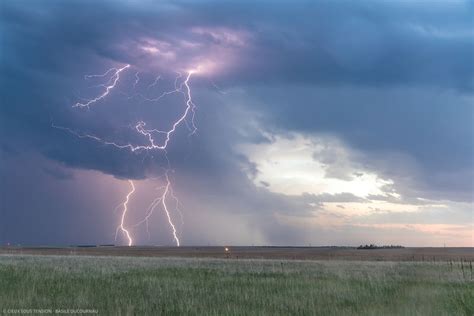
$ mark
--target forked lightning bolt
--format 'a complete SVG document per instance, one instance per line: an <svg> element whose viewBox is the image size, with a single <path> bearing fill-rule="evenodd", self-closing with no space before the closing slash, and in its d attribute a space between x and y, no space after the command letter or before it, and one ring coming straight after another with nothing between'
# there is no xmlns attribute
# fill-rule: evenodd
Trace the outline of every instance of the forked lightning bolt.
<svg viewBox="0 0 474 316"><path fill-rule="evenodd" d="M132 180L128 180L129 183L131 187L131 191L126 195L126 199L125 200L122 204L123 209L121 219L120 225L117 228L116 232L116 236L117 238L117 233L119 229L124 233L128 240L128 246L131 246L133 243L130 233L125 227L125 225L124 227L125 217L128 211L128 204L130 200L131 195L135 192L135 188L134 183Z"/></svg>
<svg viewBox="0 0 474 316"><path fill-rule="evenodd" d="M162 205L168 219L169 225L171 226L173 235L175 241L177 246L180 246L180 241L178 237L177 236L177 231L175 226L172 220L166 203L166 199L169 194L171 190L170 188L171 184L169 179L168 172L166 172L166 179L167 183L163 194L161 200Z"/></svg>
<svg viewBox="0 0 474 316"><path fill-rule="evenodd" d="M180 84L179 82L182 76L179 72L174 83L174 90L164 92L156 98L150 99L138 94L145 101L154 102L158 101L165 96L177 93L182 93L185 97L185 108L183 112L172 124L169 130L147 129L145 121L138 121L134 128L137 133L142 135L146 141L146 145L140 145L129 143L119 143L109 140L104 139L95 135L79 132L68 127L59 126L52 123L52 127L66 131L80 138L86 138L120 149L127 149L133 152L155 150L163 150L166 156L166 150L172 136L180 125L184 123L190 131L190 135L196 133L197 129L194 118L196 105L193 102L191 90L189 83L192 76L197 70L190 70ZM169 160L168 163L168 168L165 173L165 185L160 187L161 191L160 195L151 203L147 210L146 217L131 227L135 227L146 222L147 232L149 236L148 221L156 208L161 205L166 215L167 219L172 231L173 238L177 246L180 246L180 241L178 236L176 227L172 219L167 202L171 198L175 200L176 204L176 210L182 218L181 212L179 208L179 201L174 194L169 176ZM98 77L101 78L106 77L112 74L106 83L98 86L105 88L104 92L94 98L83 103L77 102L73 107L89 107L99 101L104 99L116 86L120 79L120 73L130 67L128 64L120 68L112 68L103 74L99 75L91 75L85 76L86 79ZM119 231L123 233L127 240L129 247L134 243L130 232L125 225L126 216L128 211L128 204L131 196L135 191L135 186L133 180L128 180L132 190L126 195L126 199L122 204L122 213L120 223L116 230L116 238ZM136 72L133 87L135 89L140 79L139 72ZM157 76L153 82L147 88L147 90L156 85L162 76ZM159 134L164 135L164 140L160 143L155 140L154 136ZM187 120L190 115L190 127Z"/></svg>
<svg viewBox="0 0 474 316"><path fill-rule="evenodd" d="M73 105L73 107L88 107L94 103L95 103L101 100L107 96L110 92L115 87L118 82L120 78L120 73L131 66L128 64L123 67L118 69L116 68L112 68L102 75L88 75L84 77L86 78L99 77L103 77L108 75L109 73L113 72L113 74L109 82L111 81L112 82L108 85L99 85L104 87L105 91L101 94L95 98L91 99L84 103L79 102Z"/></svg>
<svg viewBox="0 0 474 316"><path fill-rule="evenodd" d="M161 149L162 150L166 149L173 133L175 132L179 125L185 122L190 112L192 112L191 121L190 135L195 134L197 130L194 118L196 105L193 102L189 83L191 76L194 72L190 70L186 78L180 86L174 90L165 93L172 94L170 93L182 92L187 96L186 101L186 107L183 113L172 125L170 129L166 131L155 129L145 129L146 123L143 121L138 121L135 126L136 132L144 136L147 141L147 145L135 145L131 143L126 143L122 144L104 139L94 135L85 133L81 133L70 128L52 124L52 127L64 130L81 138L88 138L99 142L105 145L109 145L121 149L128 149L133 152L143 150ZM153 136L155 134L164 134L165 138L162 144L157 144ZM106 94L102 94L101 96L97 97L83 105L87 107L98 100L104 98ZM156 101L160 99L160 97L155 99L147 99L152 101ZM76 103L75 107L77 107L79 103ZM118 70L122 70L126 68L121 68ZM181 90L185 87L185 91ZM114 80L114 87L116 83Z"/></svg>
<svg viewBox="0 0 474 316"><path fill-rule="evenodd" d="M180 246L180 241L177 235L177 230L169 212L167 204L167 199L170 197L174 199L179 203L179 202L173 194L172 191L171 182L168 174L170 170L169 169L165 171L165 176L166 184L163 186L158 188L158 190L162 190L161 194L156 198L152 202L148 207L146 216L140 221L132 226L135 227L145 223L148 235L150 237L149 229L148 225L148 221L157 206L161 205L167 217L169 225L172 229L172 234L177 246ZM176 209L182 217L179 208L176 208Z"/></svg>

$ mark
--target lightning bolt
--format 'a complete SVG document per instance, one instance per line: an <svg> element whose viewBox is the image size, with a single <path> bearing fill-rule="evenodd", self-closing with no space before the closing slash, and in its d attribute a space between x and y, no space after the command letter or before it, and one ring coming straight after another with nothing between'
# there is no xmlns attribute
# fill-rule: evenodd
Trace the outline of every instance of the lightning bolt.
<svg viewBox="0 0 474 316"><path fill-rule="evenodd" d="M147 89L149 89L157 85L159 80L161 79L161 75L158 75L153 82L149 85L148 85Z"/></svg>
<svg viewBox="0 0 474 316"><path fill-rule="evenodd" d="M143 121L138 121L135 127L136 132L142 135L147 139L148 143L147 145L134 145L130 143L124 144L120 144L112 141L104 140L103 138L90 134L81 133L70 128L52 124L52 127L66 131L80 138L88 138L94 140L103 144L113 146L120 149L128 149L133 152L141 150L149 150L156 149L165 150L167 147L172 135L176 130L179 125L183 123L191 110L192 114L192 119L191 117L192 127L190 135L195 134L197 130L194 120L195 110L195 105L192 100L191 91L188 83L191 76L191 72L185 80L184 85L187 90L187 95L186 108L184 112L172 125L171 129L164 131L156 129L145 129L146 123ZM156 144L153 135L155 133L165 135L165 139L162 144Z"/></svg>
<svg viewBox="0 0 474 316"><path fill-rule="evenodd" d="M172 136L180 125L185 124L190 132L189 135L193 135L197 132L197 128L195 124L195 112L196 106L193 101L190 85L191 76L198 70L189 70L183 80L180 80L183 76L178 72L174 82L174 90L164 92L156 98L150 99L138 94L142 97L144 101L154 102L158 101L165 96L177 93L182 93L185 97L185 108L181 115L173 122L168 130L148 129L144 121L138 121L134 127L135 131L139 134L143 136L146 141L146 145L140 145L129 143L119 143L109 140L104 139L96 135L79 132L68 127L58 126L51 122L51 127L65 131L79 138L84 138L92 140L108 146L112 146L119 149L127 149L132 152L156 150L163 150L168 162L168 168L165 173L165 185L160 188L161 192L159 196L152 201L147 210L146 215L142 220L132 226L133 228L146 222L146 228L149 238L150 236L148 222L155 210L159 205L163 209L167 218L176 245L180 246L181 243L167 203L169 199L173 199L176 204L175 210L179 213L183 225L183 217L179 207L180 203L178 199L174 194L169 175L170 165L166 151ZM98 77L103 78L112 74L110 78L105 84L98 85L105 88L104 92L98 96L83 103L76 103L72 107L87 107L105 98L116 86L120 79L120 73L131 66L127 64L121 68L112 68L108 70L103 74L97 75L89 75L85 76L86 79ZM135 191L135 187L132 180L128 180L132 189L127 195L125 200L122 204L122 212L120 225L116 228L116 238L120 230L127 238L129 247L134 243L130 233L125 226L125 220L128 209L128 204L131 196ZM134 90L140 79L139 72L135 72ZM157 76L147 89L156 85L162 76ZM164 135L164 140L160 143L155 140L155 135Z"/></svg>
<svg viewBox="0 0 474 316"><path fill-rule="evenodd" d="M153 213L155 208L162 202L162 196L158 196L160 197L155 198L149 206L147 210L146 216L143 219L137 223L132 226L135 227L136 227L144 223L146 224L146 230L148 235L148 239L150 239L149 224L149 220ZM158 189L162 189L165 187L162 187Z"/></svg>
<svg viewBox="0 0 474 316"><path fill-rule="evenodd" d="M175 226L172 220L166 203L166 199L170 191L171 183L168 176L168 172L166 172L166 181L167 181L163 195L161 201L162 205L167 217L169 225L171 226L172 230L173 237L175 241L177 246L180 246L180 241L178 237L177 236L177 231Z"/></svg>
<svg viewBox="0 0 474 316"><path fill-rule="evenodd" d="M150 237L149 226L149 222L148 222L154 211L158 206L161 206L167 218L169 224L172 229L172 234L175 242L177 246L180 246L180 240L177 234L177 230L175 225L171 217L170 211L168 210L167 199L171 198L175 200L176 204L176 209L182 220L182 214L179 208L179 201L174 194L169 177L169 173L170 169L167 169L165 173L165 185L158 188L157 189L162 191L160 195L154 199L147 209L147 213L145 217L140 221L133 225L132 227L136 227L144 223L146 224L146 229L149 239Z"/></svg>
<svg viewBox="0 0 474 316"><path fill-rule="evenodd" d="M120 229L128 239L128 246L130 246L134 243L132 239L129 231L124 227L125 217L128 211L128 204L130 200L131 195L135 192L135 188L134 183L132 180L128 180L129 183L131 187L131 189L127 195L125 201L121 204L123 208L123 210L120 223L116 230L116 237L117 239L117 234Z"/></svg>
<svg viewBox="0 0 474 316"><path fill-rule="evenodd" d="M91 99L84 103L77 102L77 103L72 106L75 107L88 107L93 104L105 98L116 85L120 78L120 73L131 66L128 64L123 67L118 69L116 68L112 68L110 69L105 73L101 75L86 75L85 77L86 79L96 77L104 77L108 75L109 73L113 72L113 74L110 80L112 82L108 85L101 85L105 87L105 91L101 94L95 98Z"/></svg>
<svg viewBox="0 0 474 316"><path fill-rule="evenodd" d="M177 197L174 194L172 186L170 186L170 194L171 198L175 201L175 209L179 215L181 220L180 230L181 232L184 225L184 217L182 212L180 208L181 203Z"/></svg>
<svg viewBox="0 0 474 316"><path fill-rule="evenodd" d="M133 85L133 88L136 89L136 87L140 80L139 73L140 75L140 72L136 72L135 75L135 81Z"/></svg>
<svg viewBox="0 0 474 316"><path fill-rule="evenodd" d="M193 135L197 132L197 128L195 124L195 112L196 106L193 101L191 91L189 84L192 75L198 71L197 69L192 69L187 72L187 75L181 84L178 84L179 80L182 76L181 72L177 72L177 76L175 79L174 85L175 89L168 91L163 92L162 94L157 97L153 98L148 98L139 93L134 95L141 97L143 101L152 102L156 102L160 100L166 96L177 93L182 93L186 98L186 108L183 114L183 116L178 119L173 127L168 133L166 143L169 141L169 135L175 131L176 127L184 121L186 125L190 131L189 135ZM149 85L147 89L148 89L156 85L161 76L157 76L152 84ZM191 127L186 120L187 116L190 111L192 112L191 117Z"/></svg>
<svg viewBox="0 0 474 316"><path fill-rule="evenodd" d="M186 102L187 106L186 110L190 110L192 111L192 115L191 119L192 127L191 133L188 135L192 135L196 133L197 129L197 128L195 124L195 112L196 106L193 102L192 98L191 91L189 84L189 80L190 80L192 74L196 72L195 70L190 70L186 79L184 82L185 87L186 87L187 96L187 100Z"/></svg>

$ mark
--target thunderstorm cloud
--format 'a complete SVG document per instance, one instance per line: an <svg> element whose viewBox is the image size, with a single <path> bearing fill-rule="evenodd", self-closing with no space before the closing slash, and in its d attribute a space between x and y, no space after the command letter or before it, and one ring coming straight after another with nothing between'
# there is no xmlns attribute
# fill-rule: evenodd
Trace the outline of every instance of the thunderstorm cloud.
<svg viewBox="0 0 474 316"><path fill-rule="evenodd" d="M174 190L179 199L183 222L176 216L183 244L349 245L371 243L439 246L443 244L472 246L474 174L474 21L474 7L471 1L408 2L404 1L143 1L43 1L29 2L9 0L0 3L0 242L34 244L113 243L119 214L115 209L128 191L127 178L137 182L137 195L131 203L131 221L138 221L153 198L169 159L171 165ZM129 152L53 127L64 126L75 132L95 135L112 142L146 144L133 126L143 120L150 128L167 127L183 108L183 95L166 96L158 102L144 101L142 94L152 99L172 88L177 74L197 70L190 81L196 110L197 133L191 135L185 125L178 128L167 152ZM110 94L93 107L80 109L71 106L98 95L102 89L100 78L86 76L129 65ZM164 214L158 212L150 223L151 237L144 230L134 229L139 244L173 244Z"/></svg>

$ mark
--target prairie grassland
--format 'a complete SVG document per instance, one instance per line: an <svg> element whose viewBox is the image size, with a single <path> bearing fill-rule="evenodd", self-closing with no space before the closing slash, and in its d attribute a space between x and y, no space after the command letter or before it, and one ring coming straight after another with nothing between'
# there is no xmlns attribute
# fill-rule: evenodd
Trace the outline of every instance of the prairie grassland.
<svg viewBox="0 0 474 316"><path fill-rule="evenodd" d="M159 258L1 255L0 260L0 312L4 309L96 309L102 315L157 315L161 314L188 315L420 315L474 315L474 284L469 266L461 268L460 263L394 262L324 261L243 260L221 259Z"/></svg>

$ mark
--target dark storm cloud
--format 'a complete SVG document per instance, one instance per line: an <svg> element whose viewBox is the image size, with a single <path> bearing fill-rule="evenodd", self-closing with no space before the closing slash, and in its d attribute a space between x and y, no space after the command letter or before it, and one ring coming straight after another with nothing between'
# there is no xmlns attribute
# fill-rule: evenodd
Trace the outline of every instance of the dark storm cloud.
<svg viewBox="0 0 474 316"><path fill-rule="evenodd" d="M443 2L307 1L286 2L270 1L189 1L157 2L107 1L55 1L25 2L9 0L0 4L0 124L1 155L11 157L16 152L39 152L49 158L74 168L98 170L121 178L143 178L160 173L164 155L134 154L75 137L51 127L51 123L124 140L134 140L134 132L124 126L145 116L157 124L168 118L141 106L129 107L132 102L119 95L112 96L102 105L87 112L70 108L80 93L82 75L100 72L110 67L128 63L140 70L172 72L172 66L193 62L211 52L215 60L220 52L233 60L229 67L209 78L196 78L193 84L198 110L199 133L189 141L186 130L177 133L169 152L179 186L191 194L198 192L204 197L211 192L220 194L215 203L222 207L231 205L245 212L260 212L265 220L273 210L287 214L298 212L305 214L325 202L355 202L360 200L349 194L290 197L255 188L247 176L258 172L258 168L234 150L234 145L243 142L269 142L260 130L278 133L296 132L335 134L364 154L359 161L402 184L397 190L408 195L463 200L471 200L473 163L472 94L474 87L474 64L473 7L471 2ZM155 62L136 48L147 44L151 39L172 47L164 53L177 53L176 60ZM244 89L247 94L237 102L229 101L227 95L211 90L208 79L216 80L225 89ZM268 235L269 239L284 243L285 238L305 239L281 227ZM42 170L55 178L69 178L61 169ZM134 73L128 73L123 82L129 88ZM252 115L262 127L247 126ZM333 177L348 177L334 172ZM224 34L213 34L214 29Z"/></svg>
<svg viewBox="0 0 474 316"><path fill-rule="evenodd" d="M79 79L86 73L101 70L109 66L111 61L118 63L141 63L131 57L128 50L120 46L125 42L132 42L143 36L150 36L161 39L179 36L183 28L199 25L186 11L173 5L147 6L131 6L126 3L96 3L72 2L67 6L57 1L25 5L13 2L3 3L2 18L2 72L1 81L3 132L2 141L16 146L34 148L53 158L72 166L95 169L123 177L145 177L153 161L143 159L143 155L137 155L102 146L92 141L85 141L51 128L51 124L73 126L85 132L96 131L100 136L114 131L110 121L110 107L104 110L100 108L93 115L70 109L70 105L77 101L74 89ZM123 101L114 100L114 108L113 119L123 124L117 116L131 115L115 110L119 106L126 107ZM214 161L213 166L217 166L214 157L206 157L202 162ZM203 151L213 146L205 144ZM229 144L218 148L228 148ZM221 136L228 132L222 131ZM191 56L181 56L185 59Z"/></svg>
<svg viewBox="0 0 474 316"><path fill-rule="evenodd" d="M431 4L428 9L423 5L401 3L301 1L292 4L263 2L254 3L230 2L178 2L158 4L149 2L141 5L125 2L71 2L66 5L58 1L29 4L7 1L2 6L2 98L2 115L8 118L6 126L9 133L28 140L50 155L73 165L82 165L122 176L144 176L145 172L133 167L123 169L122 164L137 164L135 157L114 154L112 149L97 148L97 144L82 145L78 140L68 140L50 128L51 117L58 120L71 114L65 108L73 98L73 88L85 70L103 69L104 60L126 63L140 63L133 49L123 48L124 43L137 46L141 38L148 37L175 43L179 40L197 40L201 44L210 45L218 39L198 35L188 32L192 27L223 27L246 31L251 35L247 46L242 49L238 67L223 76L235 84L283 82L302 82L329 85L426 85L470 91L473 78L472 6L463 2ZM422 104L416 94L405 99L401 96L390 106L380 105L387 100L382 96L377 103L364 94L355 99L350 91L347 97L316 106L316 101L325 97L279 88L281 96L272 91L270 95L280 99L278 103L269 98L264 101L278 108L266 109L273 117L283 112L282 128L301 129L325 129L339 131L364 149L387 147L413 151L427 163L447 160L438 154L436 146L418 146L430 137L438 138L437 143L455 143L450 160L453 165L466 163L472 147L461 140L471 131L467 126L473 109L468 103L457 99L431 104L432 99ZM418 124L404 125L407 119L419 120L422 115L424 119ZM444 124L455 127L447 131L439 126L440 120L448 120ZM93 150L89 155L80 155L86 148ZM347 108L348 99L357 103ZM452 110L446 102L457 103ZM19 129L13 127L27 123L26 127ZM454 137L458 130L462 137ZM183 53L182 59L191 58ZM107 163L98 162L107 158Z"/></svg>
<svg viewBox="0 0 474 316"><path fill-rule="evenodd" d="M53 177L60 180L69 180L73 178L73 175L71 171L66 171L61 168L55 167L43 167L43 172L44 172L52 177Z"/></svg>
<svg viewBox="0 0 474 316"><path fill-rule="evenodd" d="M473 92L473 61L474 43L472 31L474 6L469 2L420 2L411 4L403 1L382 2L370 1L297 1L290 4L263 1L244 6L241 2L227 3L217 6L213 3L193 5L193 9L201 14L211 24L215 21L237 27L251 29L256 36L246 64L241 66L248 73L240 74L248 79L253 78L260 83L281 82L310 82L325 85L374 85L378 86L395 85L433 85L439 87L448 87Z"/></svg>

